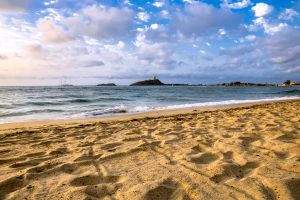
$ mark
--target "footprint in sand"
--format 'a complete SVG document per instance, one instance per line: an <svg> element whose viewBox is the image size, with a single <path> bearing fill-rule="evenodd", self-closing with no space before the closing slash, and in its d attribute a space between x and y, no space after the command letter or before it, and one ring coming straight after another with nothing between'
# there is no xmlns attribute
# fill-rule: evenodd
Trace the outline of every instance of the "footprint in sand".
<svg viewBox="0 0 300 200"><path fill-rule="evenodd" d="M226 159L232 159L233 157L233 152L232 151L228 151L224 153L223 154L223 158Z"/></svg>
<svg viewBox="0 0 300 200"><path fill-rule="evenodd" d="M37 152L35 153L31 153L23 155L23 157L29 157L27 158L36 157L42 156L46 154L45 152Z"/></svg>
<svg viewBox="0 0 300 200"><path fill-rule="evenodd" d="M121 141L127 142L130 141L136 141L141 140L141 137L139 136L137 137L127 137Z"/></svg>
<svg viewBox="0 0 300 200"><path fill-rule="evenodd" d="M243 142L240 143L244 146L248 146L252 143L260 139L258 138L250 137L242 136L237 138Z"/></svg>
<svg viewBox="0 0 300 200"><path fill-rule="evenodd" d="M217 166L221 168L222 172L213 176L210 178L213 182L217 183L221 183L233 178L240 179L250 176L255 169L260 166L259 163L255 162L247 162L245 165L241 166L234 164L224 164L220 166Z"/></svg>
<svg viewBox="0 0 300 200"><path fill-rule="evenodd" d="M187 155L191 155L200 153L204 151L204 149L199 145L197 145L191 148L192 151Z"/></svg>
<svg viewBox="0 0 300 200"><path fill-rule="evenodd" d="M41 162L49 160L51 158L42 158L40 159L32 159L28 161L13 163L15 164L10 165L11 168L23 168L23 167L25 168L35 166L40 164Z"/></svg>
<svg viewBox="0 0 300 200"><path fill-rule="evenodd" d="M205 151L205 147L202 146L204 145L199 144L191 148L191 152L187 154L187 160L189 160L191 162L198 164L209 164L219 159L219 156L213 153Z"/></svg>
<svg viewBox="0 0 300 200"><path fill-rule="evenodd" d="M112 188L114 189L109 188L105 185L101 185L99 186L87 186L84 191L84 193L90 197L98 199L102 199L107 196L109 197L110 195L115 193L117 189L118 188ZM89 199L88 197L87 199Z"/></svg>
<svg viewBox="0 0 300 200"><path fill-rule="evenodd" d="M82 143L77 146L79 147L85 147L94 145L94 142L84 142L86 143Z"/></svg>
<svg viewBox="0 0 300 200"><path fill-rule="evenodd" d="M99 154L97 155L83 155L75 159L74 162L88 161L88 160L92 161L90 160L96 160L100 158L103 154Z"/></svg>
<svg viewBox="0 0 300 200"><path fill-rule="evenodd" d="M171 199L172 194L175 192L176 188L173 187L168 185L161 185L149 191L146 195L145 199L148 200L164 200Z"/></svg>
<svg viewBox="0 0 300 200"><path fill-rule="evenodd" d="M201 153L193 155L190 156L191 163L192 162L198 164L209 164L217 160L218 158L219 160L219 156L215 154L206 152L207 153Z"/></svg>
<svg viewBox="0 0 300 200"><path fill-rule="evenodd" d="M18 176L12 177L3 181L0 181L0 199L4 199L7 194L8 196L8 194L21 189L26 186L26 181L24 177L24 175L22 175Z"/></svg>
<svg viewBox="0 0 300 200"><path fill-rule="evenodd" d="M61 156L66 154L70 152L69 151L68 148L62 147L61 148L57 148L57 149L50 152L49 155L57 156Z"/></svg>
<svg viewBox="0 0 300 200"><path fill-rule="evenodd" d="M295 139L297 139L297 138L296 134L292 133L286 133L274 139L276 140L280 140L280 141L288 143Z"/></svg>
<svg viewBox="0 0 300 200"><path fill-rule="evenodd" d="M61 173L72 174L79 168L79 165L71 163L66 163L64 164L58 163L54 164L47 164L29 169L28 171L27 169L26 178L28 180L36 180L43 179L46 177L53 177L53 176Z"/></svg>
<svg viewBox="0 0 300 200"><path fill-rule="evenodd" d="M124 143L118 142L114 142L116 143L112 143L106 144L102 146L101 145L101 149L106 150L111 150L123 144Z"/></svg>
<svg viewBox="0 0 300 200"><path fill-rule="evenodd" d="M20 161L26 160L28 158L23 157L25 158L21 157L17 157L17 158L2 159L0 159L0 165L8 164Z"/></svg>
<svg viewBox="0 0 300 200"><path fill-rule="evenodd" d="M287 159L290 155L290 154L285 152L273 151L277 158L282 159Z"/></svg>
<svg viewBox="0 0 300 200"><path fill-rule="evenodd" d="M27 173L41 173L45 171L49 170L57 166L59 164L45 164L43 165L31 168L27 170Z"/></svg>
<svg viewBox="0 0 300 200"><path fill-rule="evenodd" d="M294 199L299 199L300 195L300 178L294 178L286 180L286 185L288 189L290 192L290 193Z"/></svg>
<svg viewBox="0 0 300 200"><path fill-rule="evenodd" d="M167 179L156 187L148 191L144 197L145 200L159 200L178 199L182 199L187 200L191 199L189 197L186 193L177 183L172 181L171 179Z"/></svg>
<svg viewBox="0 0 300 200"><path fill-rule="evenodd" d="M83 186L96 185L106 183L115 183L119 181L120 179L120 177L118 176L106 176L90 175L86 175L88 176L84 176L76 178L70 181L70 185L77 187Z"/></svg>

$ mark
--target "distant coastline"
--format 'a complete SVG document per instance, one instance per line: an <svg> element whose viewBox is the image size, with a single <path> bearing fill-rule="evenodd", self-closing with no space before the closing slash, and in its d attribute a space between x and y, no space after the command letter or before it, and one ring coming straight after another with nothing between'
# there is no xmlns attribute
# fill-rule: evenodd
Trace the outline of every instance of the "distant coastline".
<svg viewBox="0 0 300 200"><path fill-rule="evenodd" d="M244 83L239 81L233 82L224 83L210 84L180 84L176 83L170 84L166 84L162 82L155 76L151 79L135 82L129 85L132 86L240 86L244 87L259 86L300 86L300 83L288 80L281 84L262 83Z"/></svg>

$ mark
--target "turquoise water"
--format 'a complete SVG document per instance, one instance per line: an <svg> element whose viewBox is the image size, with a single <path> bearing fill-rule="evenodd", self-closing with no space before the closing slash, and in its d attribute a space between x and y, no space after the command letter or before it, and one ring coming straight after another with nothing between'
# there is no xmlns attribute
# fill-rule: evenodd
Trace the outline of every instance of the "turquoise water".
<svg viewBox="0 0 300 200"><path fill-rule="evenodd" d="M261 101L287 99L300 98L300 87L207 87L185 86L158 86L154 87L150 86L142 87L123 86L111 87L79 86L74 87L0 87L0 123L15 122L37 120L83 118L115 115L118 114L143 112L154 110L160 110L181 108L202 107Z"/></svg>

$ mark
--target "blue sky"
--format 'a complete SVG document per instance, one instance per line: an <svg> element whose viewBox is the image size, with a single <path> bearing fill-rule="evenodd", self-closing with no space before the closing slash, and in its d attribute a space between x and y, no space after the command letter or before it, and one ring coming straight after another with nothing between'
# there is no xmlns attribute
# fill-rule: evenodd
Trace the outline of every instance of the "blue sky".
<svg viewBox="0 0 300 200"><path fill-rule="evenodd" d="M108 82L114 82L118 84L129 84L134 81L144 79L156 75L163 81L167 83L217 83L233 81L254 82L267 82L278 83L289 79L300 81L300 2L293 0L263 0L259 1L253 0L170 0L144 1L122 0L42 0L1 0L0 8L0 85L58 85L63 79L69 83L87 85Z"/></svg>

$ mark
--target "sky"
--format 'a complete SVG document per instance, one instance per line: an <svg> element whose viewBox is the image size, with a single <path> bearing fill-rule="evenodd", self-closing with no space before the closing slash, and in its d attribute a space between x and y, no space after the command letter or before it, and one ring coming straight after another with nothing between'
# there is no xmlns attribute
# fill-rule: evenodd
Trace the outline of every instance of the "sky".
<svg viewBox="0 0 300 200"><path fill-rule="evenodd" d="M218 83L235 81L280 83L288 79L300 82L300 1L294 0L163 0L136 1L128 0L0 0L0 85L57 85L63 83L78 85L91 85L112 82L123 85L129 84L135 81L147 79L155 75L162 81L166 83Z"/></svg>

